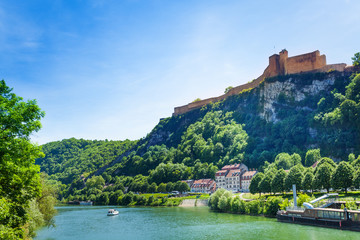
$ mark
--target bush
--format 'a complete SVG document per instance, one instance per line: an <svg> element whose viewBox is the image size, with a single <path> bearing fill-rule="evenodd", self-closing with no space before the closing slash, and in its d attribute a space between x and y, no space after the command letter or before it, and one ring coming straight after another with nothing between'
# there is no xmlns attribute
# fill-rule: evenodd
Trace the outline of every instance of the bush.
<svg viewBox="0 0 360 240"><path fill-rule="evenodd" d="M246 203L246 208L245 210L247 214L256 215L257 215L261 214L262 210L261 203L259 200L254 200Z"/></svg>
<svg viewBox="0 0 360 240"><path fill-rule="evenodd" d="M121 197L121 202L118 202L122 205L128 205L133 201L135 193L134 195L134 193L130 191L130 192L125 194L124 196L120 197L119 196L119 200Z"/></svg>
<svg viewBox="0 0 360 240"><path fill-rule="evenodd" d="M297 206L300 207L301 207L304 202L309 202L311 199L311 197L306 194L303 194L301 192L297 198Z"/></svg>
<svg viewBox="0 0 360 240"><path fill-rule="evenodd" d="M264 210L264 214L267 216L276 216L277 211L280 209L280 204L283 203L283 199L280 197L269 197L266 202L265 205Z"/></svg>
<svg viewBox="0 0 360 240"><path fill-rule="evenodd" d="M230 209L230 205L229 203L231 199L224 194L224 195L221 196L218 203L218 209L222 211L228 211Z"/></svg>
<svg viewBox="0 0 360 240"><path fill-rule="evenodd" d="M245 202L242 200L241 200L239 196L236 196L238 197L232 198L230 206L231 210L231 212L235 213L239 213L244 214L245 212Z"/></svg>
<svg viewBox="0 0 360 240"><path fill-rule="evenodd" d="M227 190L221 188L219 189L213 194L211 196L209 200L209 206L214 210L218 210L218 203L220 198L226 191Z"/></svg>

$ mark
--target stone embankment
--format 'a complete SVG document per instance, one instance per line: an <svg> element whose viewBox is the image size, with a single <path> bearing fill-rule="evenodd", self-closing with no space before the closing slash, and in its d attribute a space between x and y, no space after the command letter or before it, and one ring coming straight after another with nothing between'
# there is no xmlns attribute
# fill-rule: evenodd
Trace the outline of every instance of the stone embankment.
<svg viewBox="0 0 360 240"><path fill-rule="evenodd" d="M195 207L204 206L208 206L208 199L184 199L180 205L178 206L183 207Z"/></svg>

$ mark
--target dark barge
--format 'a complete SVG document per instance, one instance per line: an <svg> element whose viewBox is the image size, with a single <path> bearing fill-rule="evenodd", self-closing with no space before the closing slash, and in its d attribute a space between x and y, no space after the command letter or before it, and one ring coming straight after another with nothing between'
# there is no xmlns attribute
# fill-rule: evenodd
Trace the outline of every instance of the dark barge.
<svg viewBox="0 0 360 240"><path fill-rule="evenodd" d="M285 211L278 211L277 216L278 221L283 222L324 227L340 229L345 230L360 231L360 211L354 210L339 209L325 208L301 209L297 208L293 209L290 208Z"/></svg>

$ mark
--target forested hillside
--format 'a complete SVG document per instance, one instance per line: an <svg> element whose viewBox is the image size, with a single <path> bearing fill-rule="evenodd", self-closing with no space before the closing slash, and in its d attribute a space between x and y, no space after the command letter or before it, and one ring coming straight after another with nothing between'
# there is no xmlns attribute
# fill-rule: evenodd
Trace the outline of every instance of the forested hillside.
<svg viewBox="0 0 360 240"><path fill-rule="evenodd" d="M46 144L42 147L47 157L36 160L43 170L62 183L69 184L64 196L74 198L88 198L91 194L85 182L100 177L104 185L114 184L122 187L130 187L130 190L146 192L161 184L196 178L214 178L215 172L225 164L242 162L252 168L260 168L267 162L271 163L279 153L297 154L297 161L304 163L307 150L320 148L321 156L329 157L336 161L347 160L350 153L358 155L360 151L359 123L360 103L360 75L353 72L339 72L331 71L327 73L311 73L281 76L266 79L256 88L247 90L219 102L209 104L202 108L177 116L164 119L144 138L136 142L90 141L71 139Z"/></svg>

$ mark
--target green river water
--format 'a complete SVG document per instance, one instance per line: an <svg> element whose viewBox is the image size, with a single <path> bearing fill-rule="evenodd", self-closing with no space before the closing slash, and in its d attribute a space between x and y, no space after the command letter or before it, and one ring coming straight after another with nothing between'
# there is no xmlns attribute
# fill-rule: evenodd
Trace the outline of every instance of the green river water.
<svg viewBox="0 0 360 240"><path fill-rule="evenodd" d="M109 206L72 206L70 207L57 207L58 213L55 219L56 223L56 228L45 228L40 230L35 240L75 240L140 239L251 239L259 240L266 239L288 239L292 240L299 239L323 239L327 240L338 239L350 240L353 239L360 239L360 233L356 232L346 231L284 223L277 222L276 219L261 217L220 213L210 211L208 207L175 207L171 208L159 207L141 207L119 208L119 215L110 217L106 215Z"/></svg>

